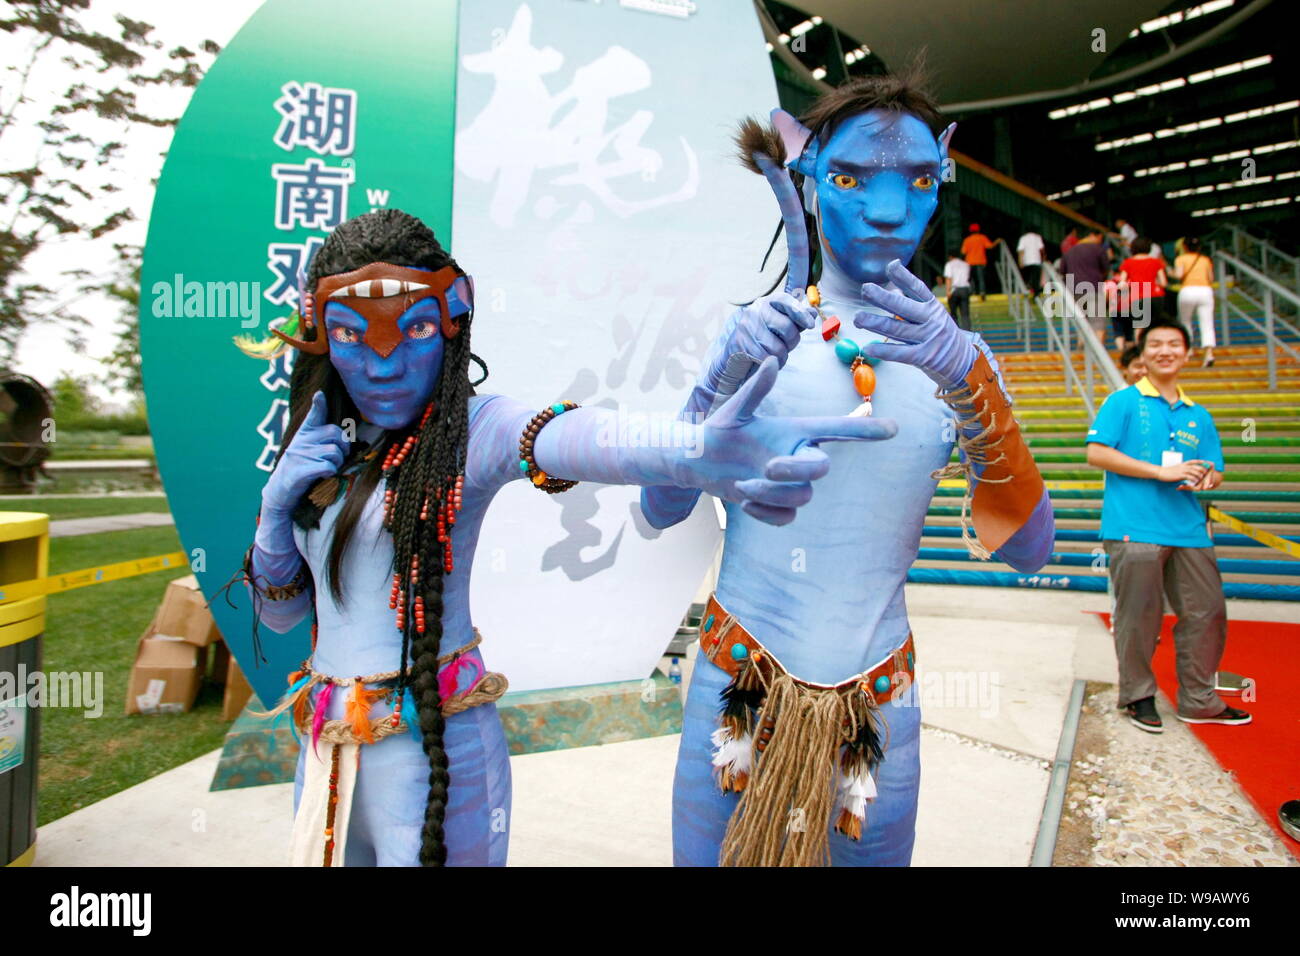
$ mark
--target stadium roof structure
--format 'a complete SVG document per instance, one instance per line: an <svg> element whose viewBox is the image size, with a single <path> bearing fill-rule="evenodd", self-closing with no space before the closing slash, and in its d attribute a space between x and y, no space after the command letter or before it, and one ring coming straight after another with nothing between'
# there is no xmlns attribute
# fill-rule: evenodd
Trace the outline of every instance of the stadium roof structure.
<svg viewBox="0 0 1300 956"><path fill-rule="evenodd" d="M756 0L784 98L796 108L848 78L905 64L925 47L932 86L945 111L959 121L958 143L964 152L1040 194L1108 225L1123 217L1157 238L1205 232L1229 220L1294 243L1299 235L1294 213L1300 201L1300 98L1294 79L1297 61L1286 4L1260 0L1081 0L1074 4L1008 0L979 4L934 0L928 4L905 5L889 0L800 0L803 10L777 0Z"/></svg>

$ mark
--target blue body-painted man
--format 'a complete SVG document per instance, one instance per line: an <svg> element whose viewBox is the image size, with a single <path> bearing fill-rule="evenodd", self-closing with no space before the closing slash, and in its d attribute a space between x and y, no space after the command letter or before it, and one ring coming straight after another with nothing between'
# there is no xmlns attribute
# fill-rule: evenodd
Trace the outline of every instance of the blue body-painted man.
<svg viewBox="0 0 1300 956"><path fill-rule="evenodd" d="M328 238L313 262L304 312L318 317L301 340L276 332L300 350L291 383L291 422L284 451L263 491L258 531L246 567L260 621L282 633L315 610L314 652L286 700L304 734L295 790L294 862L313 865L505 864L511 796L507 745L485 678L468 605L471 565L482 517L498 489L526 476L545 491L560 479L649 485L664 482L714 493L767 521L789 521L829 466L818 442L891 437L893 424L820 417L803 421L754 417L752 411L777 376L773 360L702 425L671 447L615 447L598 436L611 434L614 411L553 405L544 419L508 397L475 394L467 377L473 286L423 223L394 209L343 222Z"/></svg>
<svg viewBox="0 0 1300 956"><path fill-rule="evenodd" d="M959 437L973 492L973 524L982 546L1021 571L1040 568L1050 553L1055 528L1047 492L1013 422L992 356L977 335L959 330L926 286L905 270L936 208L952 125L943 131L931 103L903 79L886 77L858 81L824 96L805 119L812 131L779 109L768 131L750 122L738 138L745 164L767 176L780 202L790 251L786 289L758 300L732 315L686 408L697 415L723 401L764 357L775 356L783 367L762 408L772 415L849 414L863 401L845 360L859 353L875 367L874 413L897 421L898 436L889 442L834 448L832 472L793 523L769 526L728 504L724 555L687 701L674 793L673 836L677 864L832 862L837 865L907 865L912 857L919 778L919 710L909 686L913 663L903 591L937 479ZM874 695L884 759L857 777L848 769L848 745L825 756L831 766L808 793L838 785L831 816L804 820L796 782L767 781L761 804L753 792L778 737L794 731L783 718L758 729L737 753L734 733L719 730L720 693L734 700L735 646L740 629L802 684L809 714L819 689L860 676L858 694ZM665 527L688 514L697 496L688 490L651 488L643 493L643 509L653 525ZM809 214L820 259L820 315L812 292L804 210ZM836 812L860 817L835 831ZM851 336L832 333L836 317ZM773 819L754 821L757 805ZM734 785L748 773L748 789Z"/></svg>

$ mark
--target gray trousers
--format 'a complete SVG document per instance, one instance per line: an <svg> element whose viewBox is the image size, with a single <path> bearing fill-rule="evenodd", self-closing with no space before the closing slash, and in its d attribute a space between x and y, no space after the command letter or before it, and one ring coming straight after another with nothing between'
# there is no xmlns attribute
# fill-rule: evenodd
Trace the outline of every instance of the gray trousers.
<svg viewBox="0 0 1300 956"><path fill-rule="evenodd" d="M1173 631L1179 684L1178 713L1185 717L1208 717L1220 713L1225 706L1214 690L1216 674L1226 642L1226 608L1213 548L1184 548L1106 539L1110 581L1115 604L1114 633L1119 669L1119 698L1120 707L1156 694L1157 686L1151 663L1163 616L1163 592L1178 620Z"/></svg>

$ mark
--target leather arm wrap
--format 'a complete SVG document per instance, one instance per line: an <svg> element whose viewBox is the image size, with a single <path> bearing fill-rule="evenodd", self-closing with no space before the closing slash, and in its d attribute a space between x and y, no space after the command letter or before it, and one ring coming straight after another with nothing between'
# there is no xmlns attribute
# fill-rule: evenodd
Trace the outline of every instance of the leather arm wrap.
<svg viewBox="0 0 1300 956"><path fill-rule="evenodd" d="M978 351L976 359L962 386L941 392L941 396L957 413L962 434L959 442L966 457L965 471L973 487L971 510L971 520L980 545L989 553L999 550L1030 518L1044 494L1045 487L1037 466L1021 435L1009 401L985 355Z"/></svg>

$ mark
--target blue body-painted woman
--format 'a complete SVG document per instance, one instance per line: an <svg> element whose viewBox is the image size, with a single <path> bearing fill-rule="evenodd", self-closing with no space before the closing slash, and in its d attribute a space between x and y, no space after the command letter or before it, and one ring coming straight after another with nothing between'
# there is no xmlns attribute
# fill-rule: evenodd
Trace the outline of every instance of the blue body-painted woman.
<svg viewBox="0 0 1300 956"><path fill-rule="evenodd" d="M748 166L767 175L780 201L790 249L787 289L753 302L732 315L689 402L688 411L699 414L723 400L763 358L776 357L783 367L761 409L772 415L850 414L863 400L835 346L850 335L875 360L874 413L897 421L898 434L891 442L831 448L832 472L792 523L768 526L729 504L723 561L715 595L718 603L797 678L829 685L863 673L905 644L910 632L904 594L906 575L917 553L937 471L946 465L962 426L934 390L959 388L979 371L998 389L996 365L979 337L959 330L927 287L903 268L916 251L935 209L953 127L942 130L928 101L895 77L864 80L834 92L813 108L808 129L783 111L774 111L772 129L737 138ZM720 694L731 678L702 654L690 684L674 792L673 831L675 861L680 865L716 865L739 797L721 791L714 759ZM830 830L828 855L835 865L907 865L912 853L919 782L920 713L914 689L881 707L887 742L860 841ZM1019 473L975 486L974 528L989 551L1021 570L1037 569L1045 562L1055 533L1050 504L1033 462L1015 452L1020 435L997 433ZM651 488L643 492L643 507L651 523L663 528L688 514L697 496L689 490ZM821 258L820 315L802 291L810 281L805 206ZM823 320L841 318L845 334L823 336ZM974 478L989 477L982 460L971 464ZM984 427L966 424L967 438ZM1014 425L1007 411L998 427ZM795 190L802 176L803 202Z"/></svg>
<svg viewBox="0 0 1300 956"><path fill-rule="evenodd" d="M597 437L614 433L609 409L557 407L540 423L532 410L504 396L474 394L467 377L473 285L420 221L388 209L351 220L337 227L314 259L304 301L315 307L315 334L288 340L300 350L291 387L291 422L282 456L264 490L258 530L247 568L261 622L282 633L316 609L314 656L297 681L305 733L295 790L295 851L304 863L338 865L505 864L510 814L510 775L505 736L492 702L444 713L445 705L481 686L483 676L468 600L472 562L482 517L499 488L525 476L545 490L559 478L708 490L765 521L789 522L829 466L818 442L890 437L892 423L819 417L800 421L754 417L753 410L777 376L773 360L703 423L667 447L615 447ZM332 724L376 740L355 746L355 781L335 800L348 769L324 734ZM317 809L325 830L302 834Z"/></svg>

